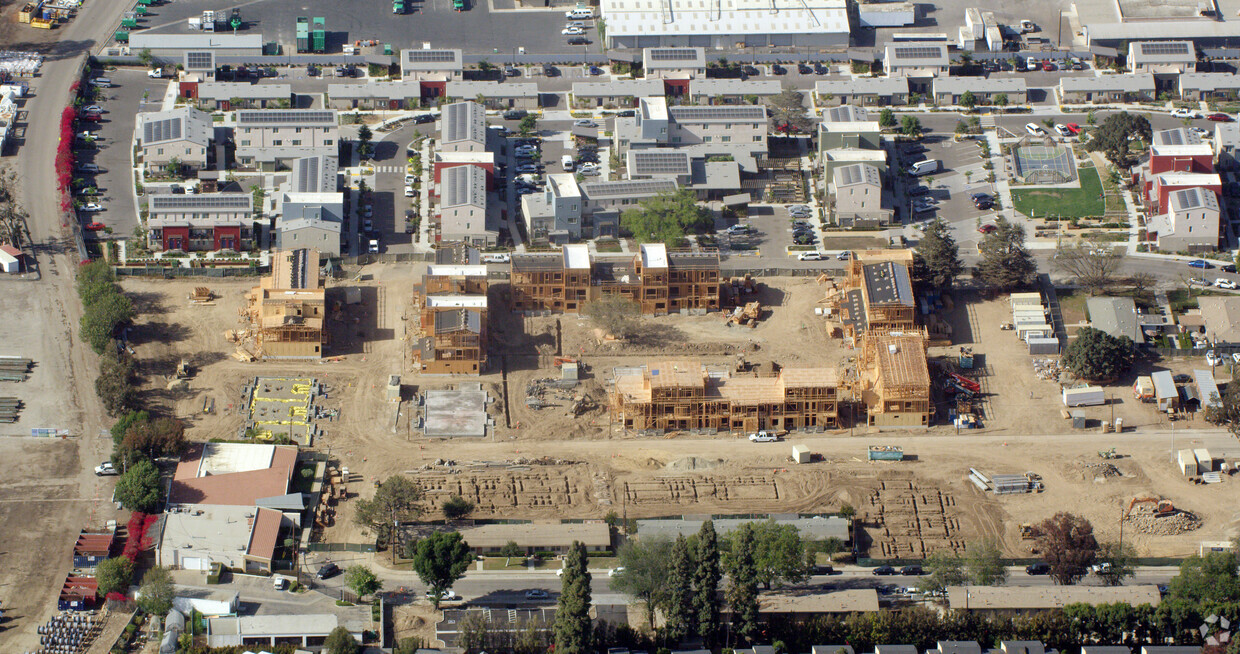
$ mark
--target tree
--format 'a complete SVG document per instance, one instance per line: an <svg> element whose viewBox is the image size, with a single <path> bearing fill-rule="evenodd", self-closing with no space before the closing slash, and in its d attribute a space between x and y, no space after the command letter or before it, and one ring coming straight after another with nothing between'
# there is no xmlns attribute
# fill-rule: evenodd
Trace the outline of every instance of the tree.
<svg viewBox="0 0 1240 654"><path fill-rule="evenodd" d="M363 159L369 158L373 153L373 146L371 142L373 137L371 129L367 125L363 124L359 128L357 134L359 157Z"/></svg>
<svg viewBox="0 0 1240 654"><path fill-rule="evenodd" d="M471 513L475 507L474 503L458 495L453 495L443 503L442 510L445 518L449 520L455 520L463 518Z"/></svg>
<svg viewBox="0 0 1240 654"><path fill-rule="evenodd" d="M787 125L790 131L807 132L813 128L813 121L807 116L804 98L804 94L790 87L785 87L780 93L770 97L768 101L773 121L776 126Z"/></svg>
<svg viewBox="0 0 1240 654"><path fill-rule="evenodd" d="M589 614L591 606L591 576L588 570L585 546L578 541L574 541L565 560L562 577L562 586L553 628L555 639L555 652L566 654L586 654L591 651L591 632L592 622Z"/></svg>
<svg viewBox="0 0 1240 654"><path fill-rule="evenodd" d="M839 515L844 518L850 520L856 516L856 510L854 506L849 503L843 503L840 508Z"/></svg>
<svg viewBox="0 0 1240 654"><path fill-rule="evenodd" d="M1240 436L1240 383L1228 383L1225 387L1217 404L1207 402L1210 398L1201 398L1208 403L1207 407L1203 413L1203 418L1213 424L1228 427L1229 431L1234 435Z"/></svg>
<svg viewBox="0 0 1240 654"><path fill-rule="evenodd" d="M936 289L947 289L951 287L954 280L963 271L963 265L960 259L958 247L947 224L941 217L937 217L928 224L916 249L916 253L925 263L927 275L926 282Z"/></svg>
<svg viewBox="0 0 1240 654"><path fill-rule="evenodd" d="M755 566L756 552L755 535L753 523L744 523L732 535L728 571L730 579L727 597L733 616L733 623L736 633L746 641L751 641L758 629L759 610L758 597L758 574Z"/></svg>
<svg viewBox="0 0 1240 654"><path fill-rule="evenodd" d="M495 66L488 61L484 59L479 62L478 67L481 72L487 73L495 69Z"/></svg>
<svg viewBox="0 0 1240 654"><path fill-rule="evenodd" d="M961 96L959 100L959 105L967 110L971 110L976 106L977 102L975 95L967 89Z"/></svg>
<svg viewBox="0 0 1240 654"><path fill-rule="evenodd" d="M520 558L524 561L526 557L526 550L518 545L515 541L509 540L498 553L506 558L506 566L510 565L511 558Z"/></svg>
<svg viewBox="0 0 1240 654"><path fill-rule="evenodd" d="M1139 272L1133 274L1129 279L1129 284L1131 285L1133 294L1139 296L1145 296L1147 292L1157 284L1157 279L1153 274L1146 272Z"/></svg>
<svg viewBox="0 0 1240 654"><path fill-rule="evenodd" d="M157 419L135 424L128 429L122 439L121 448L140 453L149 458L179 454L184 450L186 443L184 432L184 424L179 420L172 418L157 418Z"/></svg>
<svg viewBox="0 0 1240 654"><path fill-rule="evenodd" d="M361 649L359 644L346 627L338 626L329 633L324 642L325 651L329 654L359 654Z"/></svg>
<svg viewBox="0 0 1240 654"><path fill-rule="evenodd" d="M527 136L535 131L537 127L537 117L533 114L526 114L520 121L518 126L520 134L523 136Z"/></svg>
<svg viewBox="0 0 1240 654"><path fill-rule="evenodd" d="M1098 544L1093 534L1092 524L1084 517L1066 512L1059 512L1035 526L1036 544L1044 559L1050 567L1050 576L1056 584L1066 585L1073 584L1088 574L1089 567L1094 563L1098 549Z"/></svg>
<svg viewBox="0 0 1240 654"><path fill-rule="evenodd" d="M344 575L344 584L360 598L378 591L382 586L382 582L369 567L358 564L346 568Z"/></svg>
<svg viewBox="0 0 1240 654"><path fill-rule="evenodd" d="M666 596L671 548L671 541L664 538L649 538L640 540L627 540L618 551L618 565L625 570L611 579L610 585L614 589L631 597L642 604L649 627L653 630L655 623L655 611L663 602Z"/></svg>
<svg viewBox="0 0 1240 654"><path fill-rule="evenodd" d="M945 549L938 549L931 553L924 561L924 566L927 573L919 582L918 587L924 592L937 594L943 592L948 587L962 585L968 578L963 568L963 561L959 556Z"/></svg>
<svg viewBox="0 0 1240 654"><path fill-rule="evenodd" d="M1169 599L1210 604L1233 602L1240 596L1240 577L1237 573L1236 554L1229 552L1212 552L1202 556L1190 556L1181 563L1178 576L1173 577L1169 585L1168 594Z"/></svg>
<svg viewBox="0 0 1240 654"><path fill-rule="evenodd" d="M119 447L126 434L130 428L138 424L145 423L150 420L150 414L146 411L128 411L121 415L111 428L110 431L115 446Z"/></svg>
<svg viewBox="0 0 1240 654"><path fill-rule="evenodd" d="M100 359L100 373L95 382L95 389L104 406L106 412L111 416L121 415L132 407L136 400L136 393L132 384L133 370L133 361L129 354L120 350L114 343L105 349Z"/></svg>
<svg viewBox="0 0 1240 654"><path fill-rule="evenodd" d="M97 565L95 574L98 585L98 593L105 596L115 592L123 595L127 594L132 581L133 571L133 562L124 556L117 556L103 560Z"/></svg>
<svg viewBox="0 0 1240 654"><path fill-rule="evenodd" d="M894 128L897 123L894 113L890 108L885 108L880 112L879 123L881 128L886 129Z"/></svg>
<svg viewBox="0 0 1240 654"><path fill-rule="evenodd" d="M415 542L411 546L412 567L422 582L430 587L432 605L438 610L440 598L465 572L475 557L459 532L436 532L427 537Z"/></svg>
<svg viewBox="0 0 1240 654"><path fill-rule="evenodd" d="M681 533L673 543L670 554L669 573L667 580L667 595L664 608L664 621L666 635L671 642L678 643L690 634L696 632L696 614L694 610L693 582L695 567L688 540Z"/></svg>
<svg viewBox="0 0 1240 654"><path fill-rule="evenodd" d="M767 590L776 584L801 582L808 577L804 544L796 527L788 524L779 524L771 520L766 521L753 523L755 557L754 562L757 579Z"/></svg>
<svg viewBox="0 0 1240 654"><path fill-rule="evenodd" d="M119 478L115 488L115 497L126 509L144 513L154 513L158 512L162 497L159 481L159 472L153 463L147 459L139 459L132 464Z"/></svg>
<svg viewBox="0 0 1240 654"><path fill-rule="evenodd" d="M589 318L598 328L622 341L634 334L640 324L641 312L641 307L636 301L619 295L604 295L598 299L586 303L581 307L582 314Z"/></svg>
<svg viewBox="0 0 1240 654"><path fill-rule="evenodd" d="M155 566L144 573L139 590L140 596L137 601L138 605L149 615L164 616L171 610L175 594L175 590L169 570L162 566Z"/></svg>
<svg viewBox="0 0 1240 654"><path fill-rule="evenodd" d="M712 646L719 629L720 616L719 587L722 575L718 537L711 519L703 523L696 536L696 568L694 576L694 595L693 602L697 615L698 634L706 646Z"/></svg>
<svg viewBox="0 0 1240 654"><path fill-rule="evenodd" d="M1125 579L1135 576L1137 557L1135 549L1131 544L1116 542L1105 542L1100 545L1097 556L1097 561L1101 567L1098 576L1106 586L1117 586L1122 585Z"/></svg>
<svg viewBox="0 0 1240 654"><path fill-rule="evenodd" d="M1152 133L1149 121L1143 115L1120 112L1106 117L1102 124L1092 131L1086 146L1090 151L1100 151L1118 168L1128 168L1135 160L1129 149L1129 136L1134 136L1148 143Z"/></svg>
<svg viewBox="0 0 1240 654"><path fill-rule="evenodd" d="M625 211L621 216L621 227L632 234L641 243L655 243L660 242L670 245L677 245L689 231L705 231L713 228L714 222L711 212L698 204L695 194L691 189L684 188L674 191L663 192L639 201L639 207Z"/></svg>
<svg viewBox="0 0 1240 654"><path fill-rule="evenodd" d="M1032 282L1036 274L1036 264L1025 246L1025 232L1023 227L1000 216L994 223L996 229L985 235L980 244L981 260L978 266L978 274L985 285L999 291L1025 286Z"/></svg>
<svg viewBox="0 0 1240 654"><path fill-rule="evenodd" d="M920 138L923 133L923 129L919 119L914 116L905 114L901 119L901 131L904 135L915 139Z"/></svg>
<svg viewBox="0 0 1240 654"><path fill-rule="evenodd" d="M420 504L423 495L421 487L404 475L395 475L383 480L372 499L357 499L354 519L357 524L371 530L375 535L379 543L395 548L399 533L396 523L412 521L422 514Z"/></svg>
<svg viewBox="0 0 1240 654"><path fill-rule="evenodd" d="M1064 352L1063 363L1074 374L1082 379L1103 381L1115 379L1128 370L1134 360L1135 348L1132 341L1126 336L1115 337L1103 331L1089 327L1085 327L1078 330L1076 338L1070 342Z"/></svg>
<svg viewBox="0 0 1240 654"><path fill-rule="evenodd" d="M1053 262L1054 268L1073 277L1077 284L1089 290L1091 295L1104 288L1110 283L1122 264L1124 254L1124 250L1093 241L1086 241L1071 245L1062 245L1057 249Z"/></svg>
<svg viewBox="0 0 1240 654"><path fill-rule="evenodd" d="M1009 103L1009 96L1005 93L999 93L994 96L993 102L995 106L1000 107L1006 107Z"/></svg>
<svg viewBox="0 0 1240 654"><path fill-rule="evenodd" d="M1003 585L1007 578L1007 570L1002 561L1001 551L993 540L987 540L970 544L967 550L965 560L965 568L971 583L980 586L996 586Z"/></svg>
<svg viewBox="0 0 1240 654"><path fill-rule="evenodd" d="M114 337L118 326L131 320L134 314L131 300L118 292L105 292L100 294L90 302L85 304L83 314L80 320L80 334L82 339L86 341L97 354L102 354Z"/></svg>
<svg viewBox="0 0 1240 654"><path fill-rule="evenodd" d="M833 561L834 555L844 550L844 544L842 540L837 537L830 537L819 543L819 549L828 556L828 559Z"/></svg>

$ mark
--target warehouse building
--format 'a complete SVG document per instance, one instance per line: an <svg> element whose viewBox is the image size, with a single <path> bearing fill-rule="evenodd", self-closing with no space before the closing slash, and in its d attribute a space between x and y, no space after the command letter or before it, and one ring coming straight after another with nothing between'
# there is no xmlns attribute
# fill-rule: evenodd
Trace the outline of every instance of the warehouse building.
<svg viewBox="0 0 1240 654"><path fill-rule="evenodd" d="M849 43L850 28L847 0L738 0L725 5L700 3L689 0L668 0L662 4L639 0L602 0L602 17L606 22L606 48L617 49L670 47L735 48L740 44L746 47L799 48L812 47L846 47Z"/></svg>

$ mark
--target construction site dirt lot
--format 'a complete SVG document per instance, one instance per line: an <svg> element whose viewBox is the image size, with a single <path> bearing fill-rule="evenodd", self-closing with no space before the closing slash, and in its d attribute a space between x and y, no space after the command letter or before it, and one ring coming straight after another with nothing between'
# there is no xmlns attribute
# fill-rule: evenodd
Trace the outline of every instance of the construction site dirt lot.
<svg viewBox="0 0 1240 654"><path fill-rule="evenodd" d="M0 587L10 589L3 598L7 628L0 636L0 651L22 651L37 644L34 625L44 623L56 610L55 598L72 562L71 551L81 528L102 527L107 520L125 520L110 504L110 478L96 478L90 470L110 454L110 439L97 437L99 417L87 415L80 393L93 393L94 357L71 367L71 344L77 330L76 317L67 316L56 294L43 282L8 280L0 282L4 311L0 316L0 332L5 335L0 355L32 358L33 368L26 381L0 383L0 396L19 398L23 404L17 423L0 424L0 457L9 462L0 489L0 524L6 525L0 543L7 562L0 569ZM31 428L63 430L64 437L31 437ZM45 274L56 269L53 261Z"/></svg>
<svg viewBox="0 0 1240 654"><path fill-rule="evenodd" d="M752 443L735 433L708 439L679 434L643 439L608 425L604 388L612 367L686 358L731 365L739 352L767 374L773 361L783 366L847 366L852 351L829 339L822 319L813 314L823 291L812 279L769 279L756 297L768 310L756 328L727 326L719 315L662 317L643 320L645 334L623 344L601 339L588 320L573 316L521 317L503 310L504 285L492 285L492 361L482 378L419 376L411 371L405 327L416 266L372 265L360 281L328 282L329 307L343 286L362 286L364 301L331 319L332 343L323 362L240 362L223 332L237 327L244 294L256 280L209 280L217 299L210 306L191 306L186 297L203 280L124 280L141 312L133 337L148 396L189 421L191 438L232 437L243 424L240 390L254 376L315 377L329 388L324 406L341 409L337 419L323 423L314 449L327 451L354 475L349 497L370 496L376 479L408 473L426 488L428 513L454 493L474 500L476 517L536 519L601 518L611 510L634 517L710 513L830 513L849 502L866 521L872 555L910 557L987 538L998 538L1010 555L1030 555L1017 528L1067 509L1087 516L1103 540L1118 538L1120 507L1139 494L1164 497L1201 518L1200 527L1188 535L1154 535L1126 527L1125 538L1147 556L1195 553L1198 540L1219 540L1236 530L1236 517L1227 506L1232 478L1214 486L1195 486L1178 474L1170 458L1171 438L1134 417L1150 408L1127 399L1116 411L1132 411L1137 428L1101 441L1096 430L1073 433L1059 415L1058 386L1035 377L1028 355L1012 333L998 330L1006 300L957 304L949 316L959 343L932 353L947 355L963 342L984 355L983 389L991 394L984 429L959 434L941 425L922 432L870 433L845 429L821 434L792 434L778 444ZM492 398L487 410L494 427L485 438L427 439L411 419L409 400L422 390L452 387L479 381ZM557 352L584 360L584 382L564 398L550 397L546 409L527 408L524 388L535 379L560 377L552 362ZM970 467L992 474L1034 472L1044 477L1045 493L996 497L967 482ZM344 500L324 537L326 541L361 543L371 538L352 523L353 500ZM866 445L902 445L912 460L899 463L865 462ZM1230 448L1233 438L1217 433L1176 436L1176 447ZM186 356L195 370L187 391L167 391L168 377ZM383 389L390 374L402 374L405 403L388 403ZM790 464L791 444L805 443L820 458L810 465ZM1096 454L1104 443L1125 456L1105 463ZM575 395L594 400L578 417L570 414ZM201 412L207 396L215 397L215 413ZM508 398L500 366L506 357ZM1104 407L1092 407L1089 415L1102 418Z"/></svg>

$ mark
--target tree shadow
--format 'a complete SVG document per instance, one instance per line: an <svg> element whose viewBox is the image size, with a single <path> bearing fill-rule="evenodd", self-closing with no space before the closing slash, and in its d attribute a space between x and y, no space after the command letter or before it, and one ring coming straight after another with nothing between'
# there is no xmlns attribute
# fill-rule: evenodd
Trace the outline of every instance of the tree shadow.
<svg viewBox="0 0 1240 654"><path fill-rule="evenodd" d="M667 344L685 342L688 338L686 334L675 326L659 323L643 323L635 329L634 333L627 340L632 345L646 347L666 347Z"/></svg>

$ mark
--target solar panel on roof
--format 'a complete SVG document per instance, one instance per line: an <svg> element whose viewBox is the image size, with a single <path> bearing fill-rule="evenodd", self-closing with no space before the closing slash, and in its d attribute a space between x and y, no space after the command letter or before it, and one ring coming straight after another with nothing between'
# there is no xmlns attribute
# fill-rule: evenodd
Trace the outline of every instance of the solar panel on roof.
<svg viewBox="0 0 1240 654"><path fill-rule="evenodd" d="M1187 55L1189 52L1188 48L1189 44L1184 42L1145 42L1139 44L1140 49L1143 54L1150 55Z"/></svg>
<svg viewBox="0 0 1240 654"><path fill-rule="evenodd" d="M449 63L456 61L456 52L452 50L408 50L406 53L406 61L412 63Z"/></svg>
<svg viewBox="0 0 1240 654"><path fill-rule="evenodd" d="M650 57L652 61L696 60L698 57L698 51L693 49L681 48L659 48L650 50Z"/></svg>
<svg viewBox="0 0 1240 654"><path fill-rule="evenodd" d="M185 53L186 69L193 70L214 69L214 56L213 52L207 51L194 51Z"/></svg>
<svg viewBox="0 0 1240 654"><path fill-rule="evenodd" d="M689 174L689 157L687 153L681 152L648 152L634 151L633 156L633 173L641 175L666 174Z"/></svg>
<svg viewBox="0 0 1240 654"><path fill-rule="evenodd" d="M923 47L898 47L893 50L896 58L901 59L912 59L935 58L943 55L943 48L922 46Z"/></svg>
<svg viewBox="0 0 1240 654"><path fill-rule="evenodd" d="M589 196L599 197L623 195L654 194L665 191L672 191L676 189L675 183L669 180L651 180L645 181L601 182L588 183L582 186L583 191Z"/></svg>
<svg viewBox="0 0 1240 654"><path fill-rule="evenodd" d="M260 125L287 123L336 123L336 112L325 111L253 110L255 111L238 111L237 123L244 123Z"/></svg>
<svg viewBox="0 0 1240 654"><path fill-rule="evenodd" d="M159 194L151 196L151 206L152 210L169 209L222 210L250 210L252 197L246 194L208 195L167 195Z"/></svg>
<svg viewBox="0 0 1240 654"><path fill-rule="evenodd" d="M180 139L182 136L182 119L178 117L159 120L143 122L143 142L146 144Z"/></svg>
<svg viewBox="0 0 1240 654"><path fill-rule="evenodd" d="M729 119L742 120L766 119L765 108L756 106L677 106L668 108L669 113L678 120L725 120Z"/></svg>

